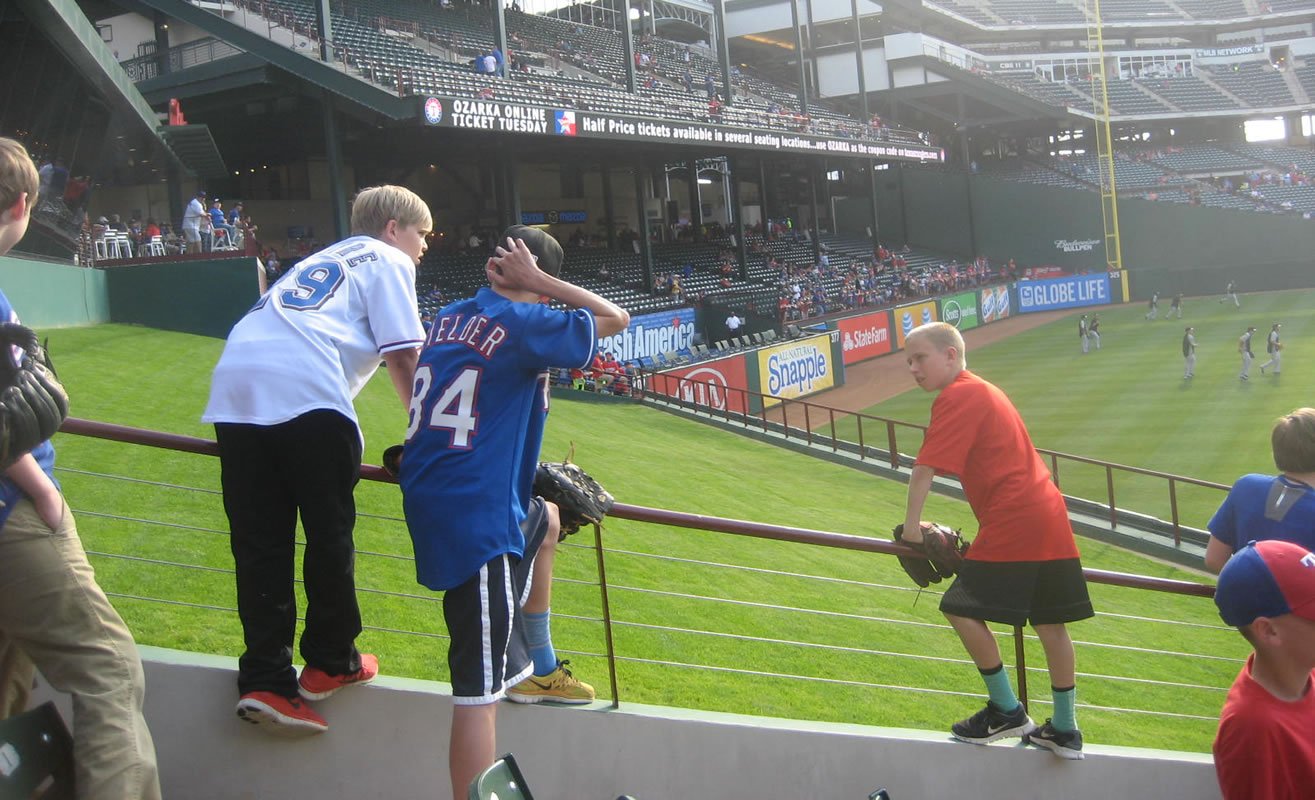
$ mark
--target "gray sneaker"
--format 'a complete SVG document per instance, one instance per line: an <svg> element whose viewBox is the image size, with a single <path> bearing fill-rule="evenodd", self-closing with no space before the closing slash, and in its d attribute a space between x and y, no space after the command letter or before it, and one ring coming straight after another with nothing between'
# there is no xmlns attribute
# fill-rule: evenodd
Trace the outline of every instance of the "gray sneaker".
<svg viewBox="0 0 1315 800"><path fill-rule="evenodd" d="M1083 739L1080 730L1066 731L1060 731L1054 728L1051 719L1047 719L1044 725L1023 736L1024 743L1048 749L1061 758L1069 760L1082 760L1084 756L1082 751L1083 745Z"/></svg>

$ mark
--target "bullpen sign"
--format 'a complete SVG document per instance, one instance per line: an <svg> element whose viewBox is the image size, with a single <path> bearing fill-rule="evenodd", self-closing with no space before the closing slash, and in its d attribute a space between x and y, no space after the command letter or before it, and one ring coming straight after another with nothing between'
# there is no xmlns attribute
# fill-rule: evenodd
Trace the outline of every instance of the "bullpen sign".
<svg viewBox="0 0 1315 800"><path fill-rule="evenodd" d="M599 351L612 353L620 361L649 357L690 347L695 330L695 316L693 308L683 308L674 310L634 317L627 329L611 336L599 339Z"/></svg>
<svg viewBox="0 0 1315 800"><path fill-rule="evenodd" d="M896 349L904 349L906 336L915 328L921 325L936 321L938 321L936 301L926 301L897 307L893 311L896 330Z"/></svg>
<svg viewBox="0 0 1315 800"><path fill-rule="evenodd" d="M1020 313L1027 313L1107 304L1111 302L1111 288L1108 272L1036 281L1021 281L1016 284Z"/></svg>
<svg viewBox="0 0 1315 800"><path fill-rule="evenodd" d="M764 407L770 407L779 403L781 399L791 399L806 396L831 388L835 385L835 370L832 361L831 334L791 342L758 352L760 393L767 396L763 398Z"/></svg>
<svg viewBox="0 0 1315 800"><path fill-rule="evenodd" d="M979 321L976 292L967 292L946 297L941 300L941 319L962 331L974 328L979 325Z"/></svg>
<svg viewBox="0 0 1315 800"><path fill-rule="evenodd" d="M1010 295L1008 286L1005 285L984 289L979 292L979 304L981 324L986 324L1005 319L1010 316Z"/></svg>

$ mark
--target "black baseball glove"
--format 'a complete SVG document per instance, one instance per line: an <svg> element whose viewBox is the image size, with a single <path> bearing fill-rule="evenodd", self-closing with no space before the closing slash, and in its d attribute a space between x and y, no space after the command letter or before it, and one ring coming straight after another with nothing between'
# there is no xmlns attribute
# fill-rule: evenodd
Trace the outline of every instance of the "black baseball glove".
<svg viewBox="0 0 1315 800"><path fill-rule="evenodd" d="M404 445L398 444L386 448L382 456L382 466L389 475L396 480L400 478L400 472L404 449Z"/></svg>
<svg viewBox="0 0 1315 800"><path fill-rule="evenodd" d="M559 541L586 524L599 524L615 503L613 496L576 464L565 462L540 462L536 471L533 488L535 494L558 506L561 529Z"/></svg>
<svg viewBox="0 0 1315 800"><path fill-rule="evenodd" d="M35 332L19 323L7 322L0 324L0 470L6 469L39 444L51 438L68 415L69 403L67 394L57 378L44 349L39 345ZM16 364L13 348L21 349L21 358Z"/></svg>
<svg viewBox="0 0 1315 800"><path fill-rule="evenodd" d="M959 532L939 523L922 523L921 528L923 540L916 543L903 540L903 523L894 528L894 540L918 553L918 557L902 556L897 557L901 566L917 586L922 588L952 577L957 573L970 545L962 539Z"/></svg>

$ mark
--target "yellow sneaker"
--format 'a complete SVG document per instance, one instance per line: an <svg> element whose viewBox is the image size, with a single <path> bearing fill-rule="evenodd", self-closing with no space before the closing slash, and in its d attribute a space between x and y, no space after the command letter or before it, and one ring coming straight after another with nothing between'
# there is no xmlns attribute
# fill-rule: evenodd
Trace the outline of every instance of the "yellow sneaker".
<svg viewBox="0 0 1315 800"><path fill-rule="evenodd" d="M567 667L568 661L559 661L555 670L545 676L531 676L507 691L507 699L518 703L531 704L543 702L551 702L563 704L586 704L595 700L595 692L592 686L575 678Z"/></svg>

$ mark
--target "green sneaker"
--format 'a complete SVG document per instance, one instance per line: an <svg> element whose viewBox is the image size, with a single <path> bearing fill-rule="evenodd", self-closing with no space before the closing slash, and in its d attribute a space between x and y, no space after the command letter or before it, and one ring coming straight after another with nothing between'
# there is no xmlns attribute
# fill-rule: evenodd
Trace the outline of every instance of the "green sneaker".
<svg viewBox="0 0 1315 800"><path fill-rule="evenodd" d="M529 704L544 702L551 702L563 704L587 704L595 700L595 692L592 686L575 678L567 667L568 661L559 661L555 670L545 676L531 676L507 691L507 699L518 703Z"/></svg>

